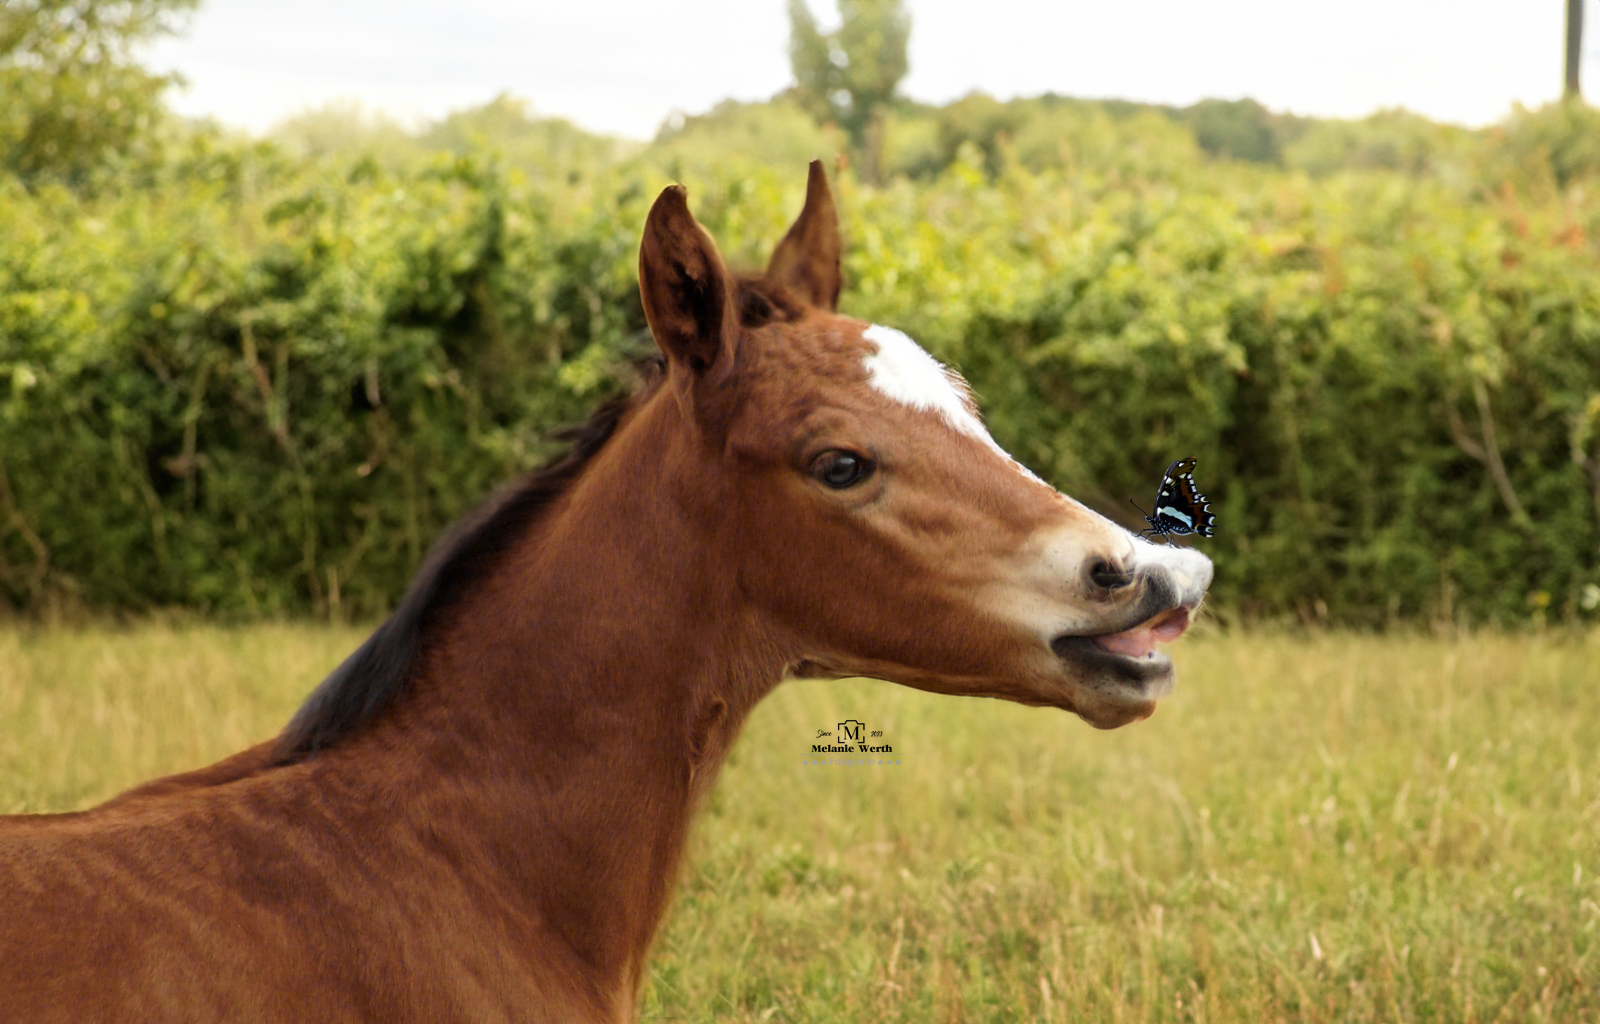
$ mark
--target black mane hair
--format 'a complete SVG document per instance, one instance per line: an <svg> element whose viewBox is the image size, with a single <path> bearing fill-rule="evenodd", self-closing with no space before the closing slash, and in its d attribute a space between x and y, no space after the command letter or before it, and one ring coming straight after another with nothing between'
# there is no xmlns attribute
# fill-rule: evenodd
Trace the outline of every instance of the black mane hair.
<svg viewBox="0 0 1600 1024"><path fill-rule="evenodd" d="M632 395L607 400L580 426L557 435L573 444L567 453L491 498L456 522L434 546L393 613L309 695L275 742L277 762L285 764L303 760L331 746L375 719L403 692L413 676L427 630L455 605L471 584L493 568L512 545L569 487L612 435L621 418L663 377L664 363L658 355L638 361L645 381ZM740 326L750 329L777 322L793 322L803 317L807 306L785 288L760 275L739 275L734 279Z"/></svg>
<svg viewBox="0 0 1600 1024"><path fill-rule="evenodd" d="M480 578L494 567L515 542L564 493L610 439L623 416L649 392L663 376L660 357L644 360L645 382L634 393L607 400L582 425L556 435L572 444L568 452L507 488L458 520L433 547L393 614L311 693L276 740L277 762L287 764L313 756L374 720L403 692L413 676L427 630Z"/></svg>
<svg viewBox="0 0 1600 1024"><path fill-rule="evenodd" d="M786 288L757 275L739 275L736 279L739 320L742 327L753 328L776 322L789 323L797 321L804 316L806 306Z"/></svg>

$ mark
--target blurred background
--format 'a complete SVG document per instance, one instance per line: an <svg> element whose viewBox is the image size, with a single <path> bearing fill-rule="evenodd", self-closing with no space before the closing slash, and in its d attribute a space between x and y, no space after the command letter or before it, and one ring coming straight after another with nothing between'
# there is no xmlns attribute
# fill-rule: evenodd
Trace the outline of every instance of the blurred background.
<svg viewBox="0 0 1600 1024"><path fill-rule="evenodd" d="M1358 625L1594 624L1600 613L1600 117L1583 99L1582 3L1053 3L892 0L552 4L217 0L5 0L0 18L0 607L15 613L189 609L226 618L371 619L392 605L433 535L500 481L553 455L550 433L628 382L627 359L649 344L635 289L637 234L653 195L676 180L733 263L760 265L799 207L808 159L825 158L836 179L847 246L845 312L902 327L972 379L999 441L1058 486L1133 527L1168 462L1192 454L1217 516L1215 611L1220 619Z"/></svg>
<svg viewBox="0 0 1600 1024"><path fill-rule="evenodd" d="M167 96L173 110L262 133L294 114L340 100L382 111L412 128L505 93L524 98L541 116L565 118L592 132L649 141L672 112L703 113L724 100L767 101L796 83L789 50L795 13L781 0L705 0L669 5L620 0L567 4L464 0L449 4L413 0L261 3L250 0L207 0L177 34L156 39L147 51L150 68L181 73L189 84ZM1001 100L1052 93L1083 98L1109 97L1185 107L1209 98L1252 98L1273 109L1320 117L1357 118L1397 106L1436 120L1481 127L1506 117L1514 103L1537 107L1560 97L1564 3L1462 2L1356 0L1338 5L1287 5L1266 0L1159 1L1138 5L998 0L980 5L952 0L911 0L898 8L915 27L882 40L842 38L843 52L880 49L905 55L893 95L900 101L941 107L977 90ZM840 9L833 0L812 0L798 12L826 30L840 26ZM869 3L849 6L852 25L873 9Z"/></svg>
<svg viewBox="0 0 1600 1024"><path fill-rule="evenodd" d="M273 734L398 598L435 535L502 482L560 452L554 433L631 383L630 359L652 348L637 295L637 244L649 203L675 180L732 263L759 268L801 207L808 160L827 161L846 235L844 312L904 329L972 380L997 440L1052 483L1135 529L1168 463L1188 455L1217 515L1207 612L1173 651L1182 681L1151 721L1107 734L1053 711L953 700L865 679L786 684L758 707L705 808L640 1000L645 1019L748 1022L1113 1021L1192 1024L1600 1021L1600 319L1600 117L1583 96L1596 70L1579 0L1206 1L684 0L674 3L307 0L0 0L0 813L83 808L153 775L205 764ZM850 718L886 732L895 766L823 767L805 755L817 727Z"/></svg>

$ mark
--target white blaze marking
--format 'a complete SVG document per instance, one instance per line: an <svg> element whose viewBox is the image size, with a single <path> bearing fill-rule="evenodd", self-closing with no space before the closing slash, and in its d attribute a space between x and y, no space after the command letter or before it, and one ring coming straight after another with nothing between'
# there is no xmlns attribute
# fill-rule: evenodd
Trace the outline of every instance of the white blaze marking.
<svg viewBox="0 0 1600 1024"><path fill-rule="evenodd" d="M959 377L900 330L872 324L863 331L863 338L876 345L877 350L864 358L870 385L884 395L913 408L934 412L956 430L980 441L1004 458L1022 474L1039 483L1045 483L998 445L972 410L958 385Z"/></svg>
<svg viewBox="0 0 1600 1024"><path fill-rule="evenodd" d="M914 408L937 412L951 427L981 440L989 439L988 432L972 413L952 380L949 371L907 335L893 328L873 325L863 331L863 337L877 346L877 351L866 357L865 363L873 387L889 397Z"/></svg>

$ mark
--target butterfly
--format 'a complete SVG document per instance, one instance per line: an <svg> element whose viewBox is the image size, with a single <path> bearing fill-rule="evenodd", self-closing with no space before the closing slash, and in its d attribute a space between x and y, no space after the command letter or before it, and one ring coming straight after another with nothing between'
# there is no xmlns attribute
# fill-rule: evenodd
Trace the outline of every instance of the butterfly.
<svg viewBox="0 0 1600 1024"><path fill-rule="evenodd" d="M1154 513L1144 515L1151 527L1141 532L1141 536L1159 536L1165 539L1168 534L1184 535L1195 533L1205 537L1213 536L1214 514L1209 510L1207 497L1199 492L1192 473L1197 461L1193 456L1173 462L1168 468L1160 484L1154 503ZM1144 509L1133 502L1143 514Z"/></svg>

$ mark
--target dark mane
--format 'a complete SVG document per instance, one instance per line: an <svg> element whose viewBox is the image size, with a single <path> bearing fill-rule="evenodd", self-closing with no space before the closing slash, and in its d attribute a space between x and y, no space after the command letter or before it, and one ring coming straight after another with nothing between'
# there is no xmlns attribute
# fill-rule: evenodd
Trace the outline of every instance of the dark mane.
<svg viewBox="0 0 1600 1024"><path fill-rule="evenodd" d="M661 361L648 360L644 385L633 395L611 400L600 406L583 425L560 435L573 444L567 453L494 496L456 522L433 547L392 615L311 693L276 740L277 759L281 764L301 760L329 747L374 719L403 693L412 676L427 630L458 601L462 593L496 565L507 550L567 489L609 439L622 417L660 379ZM784 287L759 275L739 275L736 279L740 324L747 328L797 321L808 307Z"/></svg>
<svg viewBox="0 0 1600 1024"><path fill-rule="evenodd" d="M287 764L314 755L365 725L385 710L410 682L428 628L456 603L471 584L493 568L512 545L566 491L609 440L623 416L654 387L660 377L660 360L649 361L645 383L632 394L607 400L580 426L557 435L572 444L566 453L507 488L458 520L433 547L393 614L312 692L277 739L277 761Z"/></svg>
<svg viewBox="0 0 1600 1024"><path fill-rule="evenodd" d="M764 276L740 274L736 280L737 286L739 318L741 327L754 328L777 322L789 323L797 321L803 317L807 306L783 286L769 280Z"/></svg>

